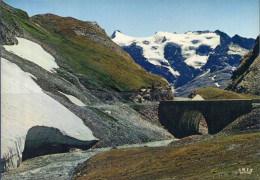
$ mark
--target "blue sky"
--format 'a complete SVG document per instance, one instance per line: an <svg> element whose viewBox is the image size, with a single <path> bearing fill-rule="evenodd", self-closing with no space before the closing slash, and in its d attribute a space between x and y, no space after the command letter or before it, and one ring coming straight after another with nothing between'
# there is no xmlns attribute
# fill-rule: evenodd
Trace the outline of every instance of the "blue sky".
<svg viewBox="0 0 260 180"><path fill-rule="evenodd" d="M244 37L250 37L255 38L259 33L259 0L3 0L8 4L26 11L31 16L36 14L51 13L63 16L69 16L86 21L96 21L107 33L110 37L114 30L118 30L127 35L137 37L144 37L153 35L156 31L162 31L182 33L189 31L204 30L209 30L213 31L218 29L225 32L231 36L238 34Z"/></svg>

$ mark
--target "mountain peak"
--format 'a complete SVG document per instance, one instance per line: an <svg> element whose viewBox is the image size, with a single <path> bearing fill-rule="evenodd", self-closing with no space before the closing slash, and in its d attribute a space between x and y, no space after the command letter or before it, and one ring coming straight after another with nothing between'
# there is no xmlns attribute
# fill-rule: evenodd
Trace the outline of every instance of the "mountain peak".
<svg viewBox="0 0 260 180"><path fill-rule="evenodd" d="M214 32L222 37L229 38L231 37L222 31L218 30L217 30Z"/></svg>
<svg viewBox="0 0 260 180"><path fill-rule="evenodd" d="M121 31L119 30L115 30L111 36L111 39L115 38L117 33L121 33Z"/></svg>
<svg viewBox="0 0 260 180"><path fill-rule="evenodd" d="M237 34L236 34L231 38L234 39L240 38L242 37Z"/></svg>

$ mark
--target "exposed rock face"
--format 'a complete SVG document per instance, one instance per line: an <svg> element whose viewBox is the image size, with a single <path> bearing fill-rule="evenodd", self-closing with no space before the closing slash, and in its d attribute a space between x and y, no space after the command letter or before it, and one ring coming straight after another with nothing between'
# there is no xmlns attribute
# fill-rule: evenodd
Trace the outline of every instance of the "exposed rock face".
<svg viewBox="0 0 260 180"><path fill-rule="evenodd" d="M228 83L226 87L227 90L231 90L236 92L248 94L252 94L259 95L260 93L260 66L259 45L259 36L258 36L255 42L255 46L251 49L249 53L242 57L239 63L238 68L234 71L230 81Z"/></svg>
<svg viewBox="0 0 260 180"><path fill-rule="evenodd" d="M1 30L1 37L0 42L2 42L4 44L8 45L12 45L17 44L17 42L16 38L13 37L18 36L19 36L19 29L17 29L18 31L16 31L14 30L14 26L11 26L5 22L1 21L0 20ZM5 33L5 32L9 32L10 33Z"/></svg>

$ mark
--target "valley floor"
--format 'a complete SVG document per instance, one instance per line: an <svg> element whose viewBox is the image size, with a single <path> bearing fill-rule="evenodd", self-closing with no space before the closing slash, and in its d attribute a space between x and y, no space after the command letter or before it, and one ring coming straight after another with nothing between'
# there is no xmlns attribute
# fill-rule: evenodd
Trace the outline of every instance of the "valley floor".
<svg viewBox="0 0 260 180"><path fill-rule="evenodd" d="M1 178L5 180L32 179L55 179L59 180L70 179L154 179L168 179L166 178L178 179L259 179L260 165L260 143L260 132L253 132L251 131L243 134L223 133L215 135L199 135L191 136L177 140L175 139L142 144L114 147L113 149L109 148L94 149L86 151L72 152L59 154L47 155L38 157L24 161L20 167L12 171L1 174ZM252 174L240 174L238 170L244 168L252 169Z"/></svg>
<svg viewBox="0 0 260 180"><path fill-rule="evenodd" d="M98 154L80 166L78 168L74 175L74 179L151 179L168 179L166 178L180 179L259 179L260 165L260 143L260 132L232 135L225 135L223 134L211 136L212 135L187 137L166 147L157 147L153 148L149 147L138 148L116 149L106 152ZM238 170L244 168L252 169L252 174L240 174Z"/></svg>
<svg viewBox="0 0 260 180"><path fill-rule="evenodd" d="M77 167L79 163L83 163L84 162L95 155L102 152L111 150L111 146L106 148L100 148L92 149L85 151L78 150L74 152L63 153L47 155L42 156L33 158L22 162L21 166L16 169L1 174L1 179L6 180L36 179L34 180L42 179L69 180L73 178L73 170ZM156 141L147 143L139 144L135 144L119 146L116 148L120 149L122 148L145 147L152 147L165 146L174 141L177 141L177 139L168 139L170 140Z"/></svg>

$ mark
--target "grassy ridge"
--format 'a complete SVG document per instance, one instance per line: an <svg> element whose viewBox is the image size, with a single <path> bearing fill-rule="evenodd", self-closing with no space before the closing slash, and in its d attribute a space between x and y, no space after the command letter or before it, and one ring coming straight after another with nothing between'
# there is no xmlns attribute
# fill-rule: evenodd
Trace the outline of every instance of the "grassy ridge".
<svg viewBox="0 0 260 180"><path fill-rule="evenodd" d="M84 164L81 168L81 176L76 178L76 176L73 178L82 180L85 179L162 179L166 178L189 179L259 179L259 174L260 166L259 161L260 159L258 155L260 146L259 142L260 138L259 133L236 135L226 137L216 138L210 141L195 143L195 144L178 147L173 146L152 148L134 148L113 150L96 155ZM238 168L253 168L253 172L250 176L246 174L242 175L238 174Z"/></svg>
<svg viewBox="0 0 260 180"><path fill-rule="evenodd" d="M95 29L95 28L88 23L71 18L65 18L54 15L40 15L29 18L26 12L6 6L9 8L2 8L2 19L9 24L16 25L17 23L25 30L35 38L46 44L65 59L68 67L75 73L81 76L86 83L94 85L94 87L101 89L105 87L110 87L122 91L132 91L141 89L143 87L152 87L155 82L162 84L165 88L169 84L160 77L153 75L147 72L141 67L136 65L132 59L121 56L102 45L95 42L86 37L76 35L72 28L80 29L84 29L95 36L100 36L107 39L107 41L111 41L109 37L104 33ZM36 23L41 26L42 27L37 26Z"/></svg>
<svg viewBox="0 0 260 180"><path fill-rule="evenodd" d="M260 96L253 95L249 94L245 94L235 93L236 92L221 89L208 87L204 87L196 90L189 95L189 97L193 97L197 94L199 94L201 96L205 99L209 100L224 99L260 99Z"/></svg>

